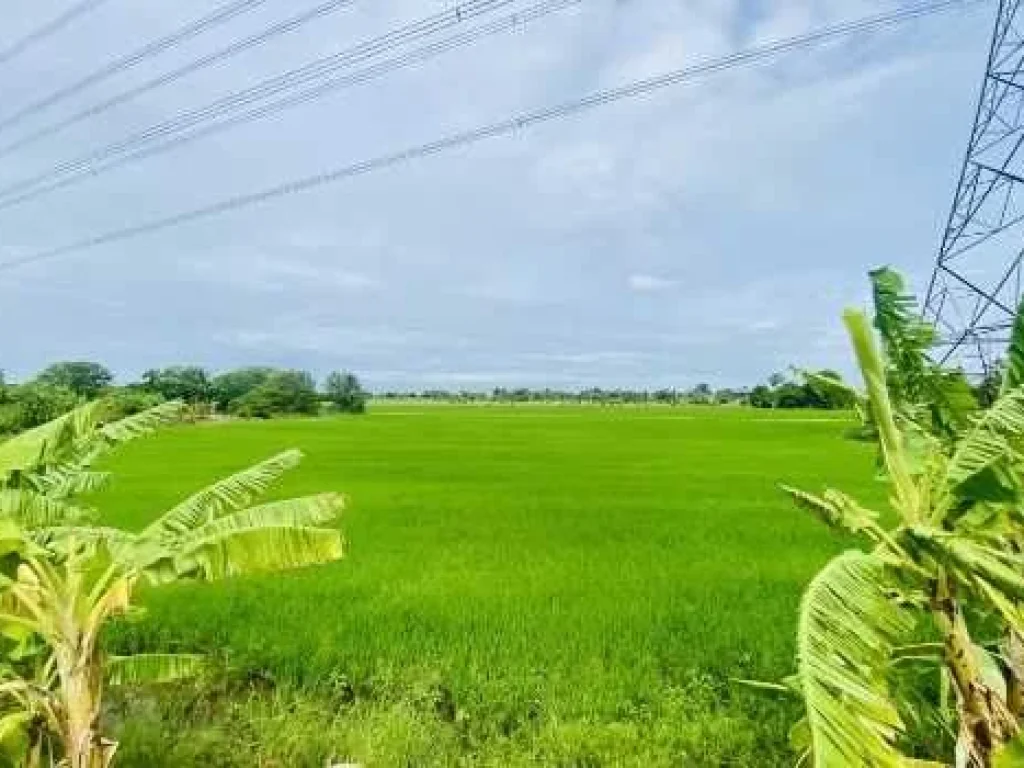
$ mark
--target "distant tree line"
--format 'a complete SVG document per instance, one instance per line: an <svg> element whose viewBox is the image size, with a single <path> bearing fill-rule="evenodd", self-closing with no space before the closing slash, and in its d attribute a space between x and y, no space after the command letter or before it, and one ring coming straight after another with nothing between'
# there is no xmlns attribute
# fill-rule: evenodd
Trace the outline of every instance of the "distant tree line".
<svg viewBox="0 0 1024 768"><path fill-rule="evenodd" d="M266 367L244 367L215 374L200 366L178 365L146 370L138 381L116 387L111 371L100 363L84 361L56 362L22 384L6 383L0 370L0 435L19 431L48 421L84 401L103 395L114 417L132 414L165 400L184 400L197 415L219 414L262 419L284 415L314 415L324 412L363 413L371 396L352 373L336 370L319 383L307 371ZM450 403L544 403L614 405L742 405L759 408L849 409L854 405L854 395L841 381L840 374L829 370L807 373L794 370L788 374L776 373L753 388L714 388L705 382L689 388L630 389L594 387L578 390L548 388L500 387L487 391L432 389L420 391L386 391L375 396L381 400ZM999 375L998 370L978 384L975 393L983 403L989 399Z"/></svg>
<svg viewBox="0 0 1024 768"><path fill-rule="evenodd" d="M841 384L840 375L832 371L824 370L809 374L773 374L767 382L751 389L737 388L713 388L705 382L690 388L663 388L651 390L589 388L580 390L513 388L496 388L488 392L433 389L422 391L389 391L378 396L385 400L412 400L457 403L528 403L532 402L616 405L621 404L682 405L748 405L761 408L799 408L844 409L852 407L854 398Z"/></svg>
<svg viewBox="0 0 1024 768"><path fill-rule="evenodd" d="M182 399L198 414L216 413L255 418L266 418L282 415L314 415L326 411L353 413L364 412L369 396L353 373L341 371L330 373L319 388L313 376L306 371L259 367L247 367L214 374L199 366L174 366L146 371L138 381L115 387L112 372L100 363L82 361L54 363L29 380L18 384L7 383L0 371L0 434L17 432L49 421L80 403L102 396L113 418L135 413L165 400Z"/></svg>
<svg viewBox="0 0 1024 768"><path fill-rule="evenodd" d="M638 390L618 388L608 389L596 387L579 390L567 390L548 388L533 389L524 387L514 388L496 388L490 391L431 389L419 391L413 390L396 390L386 391L375 396L385 401L398 401L417 400L427 402L462 403L488 403L505 404L528 403L601 404L655 404L676 405L692 403L722 404L729 403L742 404L746 402L747 391L736 389L723 389L713 390L708 384L701 384L691 389L676 389Z"/></svg>

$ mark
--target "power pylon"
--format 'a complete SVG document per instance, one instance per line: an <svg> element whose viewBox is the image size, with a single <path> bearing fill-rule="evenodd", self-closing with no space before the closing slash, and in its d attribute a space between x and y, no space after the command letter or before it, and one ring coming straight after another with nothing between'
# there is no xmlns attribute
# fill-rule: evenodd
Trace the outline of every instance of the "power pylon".
<svg viewBox="0 0 1024 768"><path fill-rule="evenodd" d="M962 169L926 299L925 317L935 323L941 337L939 359L956 361L969 373L984 373L1005 344L1021 294L1021 266L1024 255L1024 6L1024 0L1000 0L974 123Z"/></svg>

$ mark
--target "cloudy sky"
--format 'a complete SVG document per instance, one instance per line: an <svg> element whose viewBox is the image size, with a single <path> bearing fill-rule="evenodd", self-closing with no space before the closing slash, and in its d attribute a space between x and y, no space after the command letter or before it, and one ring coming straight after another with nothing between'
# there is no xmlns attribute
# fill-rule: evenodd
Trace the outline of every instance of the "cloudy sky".
<svg viewBox="0 0 1024 768"><path fill-rule="evenodd" d="M746 384L792 364L849 368L837 314L845 304L865 302L865 270L882 262L897 265L924 290L967 136L995 3L985 2L762 64L701 79L649 96L208 219L0 272L0 367L19 379L55 359L102 359L124 379L154 365L192 361L215 369L245 364L354 369L374 388L429 387ZM831 23L900 7L896 0L583 0L576 6L425 62L0 210L0 262L411 146L527 111ZM348 8L0 157L0 190L268 77L454 6L441 0L354 0ZM115 59L208 13L226 0L177 0L173 3L107 0L63 30L0 65L0 120ZM246 13L88 89L0 128L0 147L323 1L266 0ZM0 50L71 6L72 0L15 0L6 7ZM520 0L488 17L497 18L532 5Z"/></svg>

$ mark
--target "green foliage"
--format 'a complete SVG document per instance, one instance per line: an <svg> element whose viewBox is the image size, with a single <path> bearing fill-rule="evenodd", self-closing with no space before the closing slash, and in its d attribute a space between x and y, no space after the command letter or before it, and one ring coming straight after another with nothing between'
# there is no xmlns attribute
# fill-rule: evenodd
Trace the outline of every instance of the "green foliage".
<svg viewBox="0 0 1024 768"><path fill-rule="evenodd" d="M265 367L248 367L226 372L214 377L211 383L211 388L213 400L219 411L226 412L232 408L232 404L267 381L274 369Z"/></svg>
<svg viewBox="0 0 1024 768"><path fill-rule="evenodd" d="M134 588L141 580L156 585L177 581L208 581L329 562L342 557L341 537L337 530L319 527L339 514L343 500L335 493L252 506L251 502L300 459L298 451L288 451L201 490L165 513L139 534L107 527L91 526L66 511L64 503L39 504L70 485L76 488L89 463L110 447L144 433L165 420L168 405L107 424L102 421L109 404L96 401L0 445L0 481L10 487L0 490L6 514L0 517L0 641L9 663L0 667L0 732L8 724L21 737L7 746L8 756L17 762L25 762L28 749L56 751L71 768L108 765L117 746L102 736L100 720L105 686L176 680L190 676L201 667L195 656L162 653L109 656L100 646L100 634L108 622L132 609Z"/></svg>
<svg viewBox="0 0 1024 768"><path fill-rule="evenodd" d="M179 400L193 405L210 401L213 391L213 386L206 371L198 366L172 366L164 368L147 370L142 376L142 387L150 392L155 393L168 400Z"/></svg>
<svg viewBox="0 0 1024 768"><path fill-rule="evenodd" d="M166 398L159 393L147 391L137 387L121 387L109 389L103 396L106 409L106 417L112 419L118 419L140 413L164 402Z"/></svg>
<svg viewBox="0 0 1024 768"><path fill-rule="evenodd" d="M39 382L32 382L6 389L6 403L0 406L0 435L19 432L45 423L69 411L79 403L79 397L68 388Z"/></svg>
<svg viewBox="0 0 1024 768"><path fill-rule="evenodd" d="M927 355L937 337L933 327L923 321L915 297L906 291L904 280L900 274L887 266L869 272L873 291L874 325L878 332L891 367L887 381L890 397L897 403L918 403L926 401L931 389L928 380L933 369Z"/></svg>
<svg viewBox="0 0 1024 768"><path fill-rule="evenodd" d="M893 746L904 727L888 685L887 674L895 647L908 639L907 635L914 625L914 617L890 599L886 584L884 559L852 550L836 558L811 581L801 604L798 633L798 657L800 689L806 703L811 742L808 746L816 766L867 766L902 768L906 760Z"/></svg>
<svg viewBox="0 0 1024 768"><path fill-rule="evenodd" d="M302 371L271 371L261 383L238 398L231 401L229 409L234 415L253 418L268 418L279 415L291 414L314 415L319 411L319 401L312 375Z"/></svg>
<svg viewBox="0 0 1024 768"><path fill-rule="evenodd" d="M364 391L357 377L349 372L335 371L328 375L324 384L324 393L329 401L333 404L336 410L347 413L361 413L365 411L368 393Z"/></svg>
<svg viewBox="0 0 1024 768"><path fill-rule="evenodd" d="M885 364L885 384L894 409L905 418L916 422L919 427L943 440L952 440L959 430L965 427L979 406L974 391L961 371L943 368L932 360L929 353L935 340L935 330L923 320L915 297L907 292L902 277L887 266L870 272L874 299L874 326L880 337Z"/></svg>
<svg viewBox="0 0 1024 768"><path fill-rule="evenodd" d="M807 710L803 759L820 768L836 765L907 766L915 763L904 750L906 731L900 708L913 712L914 720L955 723L956 747L943 755L932 745L930 757L955 761L958 768L981 768L1005 761L1021 732L1019 691L1024 687L1024 668L1011 648L1024 638L1024 616L1017 606L1024 598L1024 558L1020 554L1024 533L1019 512L1024 498L1024 389L1012 384L1020 372L1012 358L998 399L981 412L962 375L939 368L926 354L935 336L917 317L915 300L904 293L902 279L888 269L871 272L875 295L875 322L881 348L864 312L850 309L843 316L862 378L889 493L891 528L883 530L877 514L867 513L850 497L830 490L820 497L786 488L798 504L831 525L866 535L874 547L870 552L850 551L833 559L812 581L803 598L797 634L800 690ZM955 696L941 695L937 703L890 685L899 647L922 618L941 639L942 657L932 657ZM994 632L1005 644L1001 663L975 637L978 631ZM1014 328L1013 351L1024 346L1024 322Z"/></svg>
<svg viewBox="0 0 1024 768"><path fill-rule="evenodd" d="M101 391L112 383L113 375L108 369L99 363L80 361L60 362L52 364L42 371L37 377L37 381L43 384L66 388L81 398L90 399L96 397Z"/></svg>
<svg viewBox="0 0 1024 768"><path fill-rule="evenodd" d="M827 369L811 373L802 373L799 380L790 378L780 373L773 374L767 383L754 387L748 395L748 401L751 406L757 408L776 408L791 409L808 408L836 410L853 408L856 402L856 397L842 381L840 374Z"/></svg>

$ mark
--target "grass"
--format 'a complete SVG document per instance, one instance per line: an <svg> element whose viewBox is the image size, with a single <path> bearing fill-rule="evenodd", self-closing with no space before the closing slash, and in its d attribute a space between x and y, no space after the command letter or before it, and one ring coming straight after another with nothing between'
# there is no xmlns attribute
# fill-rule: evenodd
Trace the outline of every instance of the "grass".
<svg viewBox="0 0 1024 768"><path fill-rule="evenodd" d="M308 459L278 490L283 495L343 489L352 499L342 525L350 546L348 559L327 568L204 586L162 589L146 595L147 621L118 630L112 642L136 649L198 649L224 652L238 673L231 680L137 704L123 732L123 765L321 765L326 757L355 759L374 765L780 765L789 760L784 733L794 707L732 685L730 678L776 679L792 670L794 617L802 587L841 543L789 504L775 488L780 480L815 490L825 482L879 502L870 447L842 439L846 422L828 414L752 412L743 408L631 409L524 407L461 408L376 407L367 417L218 424L175 429L132 445L111 462L116 484L95 500L107 522L136 529L192 489L285 447L300 447Z"/></svg>

